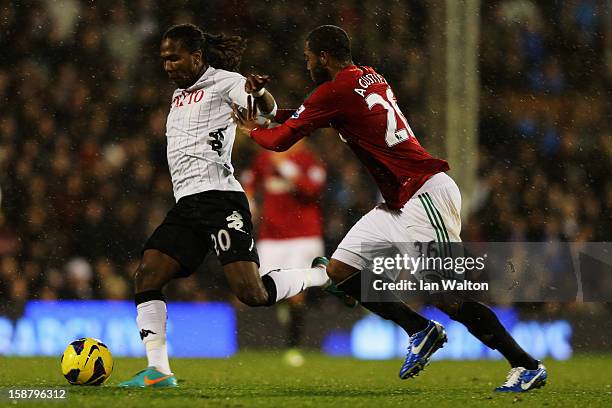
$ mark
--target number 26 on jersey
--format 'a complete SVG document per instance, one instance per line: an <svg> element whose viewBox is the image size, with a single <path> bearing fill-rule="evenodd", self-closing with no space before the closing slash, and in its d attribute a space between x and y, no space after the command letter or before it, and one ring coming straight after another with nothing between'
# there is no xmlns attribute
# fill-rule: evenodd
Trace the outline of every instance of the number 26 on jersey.
<svg viewBox="0 0 612 408"><path fill-rule="evenodd" d="M388 146L391 147L409 139L415 137L405 117L400 110L392 90L387 88L385 96L375 93L371 93L364 99L371 111L375 105L380 105L386 110L387 116L387 125L385 135L385 140ZM398 124L396 117L399 118L400 123Z"/></svg>

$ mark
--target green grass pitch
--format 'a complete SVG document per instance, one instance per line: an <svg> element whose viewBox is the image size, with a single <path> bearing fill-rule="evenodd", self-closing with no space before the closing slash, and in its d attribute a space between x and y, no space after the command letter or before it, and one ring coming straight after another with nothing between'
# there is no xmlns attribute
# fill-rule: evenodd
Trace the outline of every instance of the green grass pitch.
<svg viewBox="0 0 612 408"><path fill-rule="evenodd" d="M401 381L397 376L401 361L363 361L346 358L333 358L315 354L307 354L305 366L298 368L288 367L282 363L281 354L270 352L243 352L230 359L176 359L171 362L181 388L166 390L125 390L117 387L118 383L144 367L145 359L115 359L115 369L109 380L101 387L70 386L60 374L59 358L0 358L0 388L5 396L10 389L65 387L68 391L68 401L55 403L51 406L123 408L140 407L314 407L318 408L329 407L442 407L465 408L475 406L498 407L503 406L526 407L612 407L612 355L582 355L563 362L545 361L549 372L549 383L543 388L526 394L500 395L490 391L503 382L507 373L507 364L500 361L435 361L416 379ZM49 403L21 401L13 404L5 398L0 401L0 406L47 406Z"/></svg>

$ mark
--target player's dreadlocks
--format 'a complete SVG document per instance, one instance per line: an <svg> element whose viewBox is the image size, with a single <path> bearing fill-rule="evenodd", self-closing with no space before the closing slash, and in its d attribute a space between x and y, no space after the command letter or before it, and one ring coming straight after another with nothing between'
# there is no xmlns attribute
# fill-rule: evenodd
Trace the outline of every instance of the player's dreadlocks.
<svg viewBox="0 0 612 408"><path fill-rule="evenodd" d="M207 64L217 68L232 71L238 70L241 61L242 55L246 47L246 41L239 36L228 36L221 34L212 34L204 32L202 29L195 25L186 23L172 26L164 33L162 39L169 39L181 41L184 46L191 52L202 50L203 57Z"/></svg>

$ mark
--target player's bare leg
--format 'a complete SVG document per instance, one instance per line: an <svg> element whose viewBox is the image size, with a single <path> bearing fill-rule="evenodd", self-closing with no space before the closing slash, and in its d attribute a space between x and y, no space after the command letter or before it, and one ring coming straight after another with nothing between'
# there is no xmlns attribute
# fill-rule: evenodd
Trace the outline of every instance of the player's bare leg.
<svg viewBox="0 0 612 408"><path fill-rule="evenodd" d="M148 368L136 374L133 378L120 384L120 386L129 388L156 387L173 387L177 385L176 379L170 368L166 340L166 331L167 311L162 289L168 282L176 277L181 268L179 263L169 256L157 250L149 249L144 252L141 262L134 275L135 301L137 308L137 323L141 338L145 346L148 363Z"/></svg>
<svg viewBox="0 0 612 408"><path fill-rule="evenodd" d="M274 288L267 289L260 276L257 263L249 261L238 261L227 264L223 266L224 273L231 290L241 302L249 306L265 306L273 304L270 300L270 291Z"/></svg>

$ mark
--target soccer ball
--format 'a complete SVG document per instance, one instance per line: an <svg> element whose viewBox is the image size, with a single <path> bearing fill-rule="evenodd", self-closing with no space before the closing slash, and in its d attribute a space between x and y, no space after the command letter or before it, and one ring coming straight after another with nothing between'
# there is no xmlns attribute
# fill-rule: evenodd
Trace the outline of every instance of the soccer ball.
<svg viewBox="0 0 612 408"><path fill-rule="evenodd" d="M70 343L65 350L61 359L61 369L64 376L70 384L77 385L100 385L112 374L113 364L112 356L107 346L99 340L92 338L81 338Z"/></svg>

